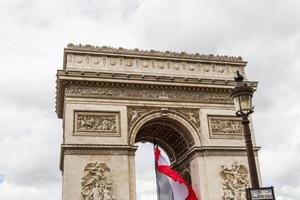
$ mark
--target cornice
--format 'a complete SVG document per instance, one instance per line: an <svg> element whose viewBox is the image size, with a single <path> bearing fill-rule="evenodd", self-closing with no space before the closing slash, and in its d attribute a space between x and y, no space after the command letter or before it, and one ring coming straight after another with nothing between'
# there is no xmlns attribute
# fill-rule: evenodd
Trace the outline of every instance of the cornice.
<svg viewBox="0 0 300 200"><path fill-rule="evenodd" d="M194 86L198 87L202 86L207 87L231 88L236 85L235 81L230 79L230 80L214 78L204 78L182 77L177 76L153 75L148 75L129 73L123 73L101 72L88 71L66 70L58 70L57 77L61 80L80 80L91 81L115 82L128 83L142 84L167 85L178 85L179 82L183 86L191 87ZM256 89L258 82L252 81L245 81L248 85Z"/></svg>
<svg viewBox="0 0 300 200"><path fill-rule="evenodd" d="M147 50L143 50L135 48L136 49L128 49L121 47L117 48L105 46L93 46L88 44L84 45L79 44L77 45L70 43L64 51L66 54L66 52L94 54L106 54L124 57L146 57L159 58L176 60L178 59L182 59L207 62L207 61L212 62L222 62L242 65L246 65L248 63L245 61L243 61L242 57L238 56L238 57L233 56L221 55L215 55L211 54L207 55L197 53L177 52L167 51Z"/></svg>
<svg viewBox="0 0 300 200"><path fill-rule="evenodd" d="M65 94L65 87L79 87L82 92L82 88L86 88L90 90L93 88L119 88L120 90L134 90L139 91L144 90L155 91L159 90L164 91L181 91L190 93L194 93L201 92L199 93L225 94L229 94L232 87L236 84L231 80L198 79L178 77L164 77L148 76L133 74L123 74L87 72L73 71L60 71L59 69L57 76L56 105L56 111L59 118L62 118L63 109ZM110 95L107 97L94 95L90 96L86 94L81 97L104 98L110 98ZM248 82L252 87L256 88L258 82ZM174 101L174 99L156 99L162 101ZM218 101L212 101L209 103L221 103ZM120 99L127 99L123 95ZM134 100L136 98L134 97L128 99ZM70 94L74 97L78 95ZM223 102L226 104L229 102L225 101ZM113 98L119 98L111 96Z"/></svg>
<svg viewBox="0 0 300 200"><path fill-rule="evenodd" d="M61 146L60 157L60 161L59 165L62 172L64 168L64 156L67 155L117 155L115 154L121 155L125 155L134 156L135 152L136 151L138 147L137 146L121 145L109 145L85 144L62 144Z"/></svg>
<svg viewBox="0 0 300 200"><path fill-rule="evenodd" d="M176 166L179 166L187 160L191 161L192 160L196 157L218 156L246 156L247 154L246 147L244 146L202 146L200 147L196 147L192 148L188 153L187 151L186 157L178 161L177 160ZM261 148L260 146L256 146L253 148L255 156L258 156L258 152ZM171 166L174 167L175 165L173 162Z"/></svg>

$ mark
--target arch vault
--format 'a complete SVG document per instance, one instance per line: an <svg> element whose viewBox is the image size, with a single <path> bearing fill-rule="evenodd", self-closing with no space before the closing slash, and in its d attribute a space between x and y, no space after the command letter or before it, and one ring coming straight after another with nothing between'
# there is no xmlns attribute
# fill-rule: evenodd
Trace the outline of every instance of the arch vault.
<svg viewBox="0 0 300 200"><path fill-rule="evenodd" d="M243 135L243 129L239 119L235 117L234 106L230 96L230 92L234 85L234 73L238 70L244 74L245 61L238 57L218 56L181 53L136 50L131 50L120 48L86 46L69 44L64 50L64 58L63 69L57 71L57 86L56 109L58 117L63 119L63 138L60 167L63 173L63 200L84 200L99 195L111 200L135 200L135 143L155 140L165 151L169 156L172 167L191 183L198 197L204 200L215 200L233 198L237 200L244 196L244 189L249 183L246 152ZM243 182L229 178L231 173L240 174L233 179L244 178ZM248 81L253 88L257 88L257 82ZM239 189L233 191L232 184ZM259 148L255 147L256 155Z"/></svg>

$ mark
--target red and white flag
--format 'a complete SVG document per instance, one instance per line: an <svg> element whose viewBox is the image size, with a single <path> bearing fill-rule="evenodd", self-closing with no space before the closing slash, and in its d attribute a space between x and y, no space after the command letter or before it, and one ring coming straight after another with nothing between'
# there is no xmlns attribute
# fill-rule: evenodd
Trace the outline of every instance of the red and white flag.
<svg viewBox="0 0 300 200"><path fill-rule="evenodd" d="M177 172L170 168L166 159L162 156L160 151L158 147L156 145L155 150L155 167L156 171L157 189L158 200L197 200L195 193L192 188Z"/></svg>

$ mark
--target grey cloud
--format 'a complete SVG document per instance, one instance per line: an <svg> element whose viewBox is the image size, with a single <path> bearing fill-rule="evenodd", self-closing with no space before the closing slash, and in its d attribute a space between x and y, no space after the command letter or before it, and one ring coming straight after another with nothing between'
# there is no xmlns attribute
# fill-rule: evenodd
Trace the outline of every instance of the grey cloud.
<svg viewBox="0 0 300 200"><path fill-rule="evenodd" d="M4 177L5 178L3 174L0 174L0 184L4 181Z"/></svg>
<svg viewBox="0 0 300 200"><path fill-rule="evenodd" d="M0 170L4 173L6 181L12 182L16 184L30 186L38 186L42 184L45 186L54 182L58 182L60 179L60 174L58 168L59 149L61 140L60 132L60 126L57 126L54 120L42 115L38 115L43 119L37 119L29 115L28 124L20 118L18 125L22 127L13 128L16 126L11 126L7 135L0 142L0 148L1 152L7 152L1 158ZM24 133L21 128L25 128L29 133ZM10 121L6 124L10 125ZM10 152L6 150L11 149ZM53 132L58 134L54 135ZM15 130L18 133L14 133ZM13 138L12 135L16 135Z"/></svg>
<svg viewBox="0 0 300 200"><path fill-rule="evenodd" d="M299 125L300 71L300 53L299 2L290 0L284 1L275 0L271 1L200 1L196 0L184 1L173 0L101 1L59 1L16 0L16 1L0 1L0 21L2 25L0 32L1 71L0 88L0 127L2 127L0 137L0 151L9 153L0 154L0 174L4 174L5 179L0 185L0 200L8 199L13 200L22 198L26 200L44 199L51 200L60 198L60 174L58 169L59 147L62 135L61 122L54 113L55 79L56 70L62 66L62 51L67 43L89 43L97 45L122 46L132 48L139 48L221 54L239 55L249 62L246 71L250 80L259 81L259 86L254 98L256 109L253 117L257 142L262 148L260 157L263 181L267 185L274 185L279 200L296 200L299 195L299 159L294 158L298 156L300 141ZM153 199L152 189L147 189L153 182L151 159L145 159L137 154L137 168L139 199ZM144 152L151 156L151 147ZM146 169L148 173L144 175L142 169ZM143 147L138 151L143 152Z"/></svg>

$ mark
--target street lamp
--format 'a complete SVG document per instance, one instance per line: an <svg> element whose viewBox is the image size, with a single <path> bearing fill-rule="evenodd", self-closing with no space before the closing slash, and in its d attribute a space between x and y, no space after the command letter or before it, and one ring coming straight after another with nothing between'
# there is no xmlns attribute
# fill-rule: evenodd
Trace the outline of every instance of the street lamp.
<svg viewBox="0 0 300 200"><path fill-rule="evenodd" d="M244 77L237 70L237 77L233 77L237 83L235 87L232 91L231 96L234 102L236 110L236 115L242 118L242 124L243 124L245 140L250 174L252 188L247 188L246 190L247 200L275 200L274 190L273 187L264 187L260 188L256 165L256 163L253 149L252 140L251 134L249 126L250 120L249 122L248 116L253 112L252 99L254 91L251 87L246 84L248 83L243 82Z"/></svg>
<svg viewBox="0 0 300 200"><path fill-rule="evenodd" d="M242 122L244 130L245 141L246 145L247 155L249 167L251 182L252 188L257 189L259 188L259 183L257 171L255 158L253 148L251 134L249 126L250 120L249 122L248 116L253 112L252 99L254 91L251 87L246 84L248 83L243 82L244 77L237 70L237 77L234 78L237 83L235 87L232 91L231 96L234 102L236 110L236 114L238 117L242 117Z"/></svg>

